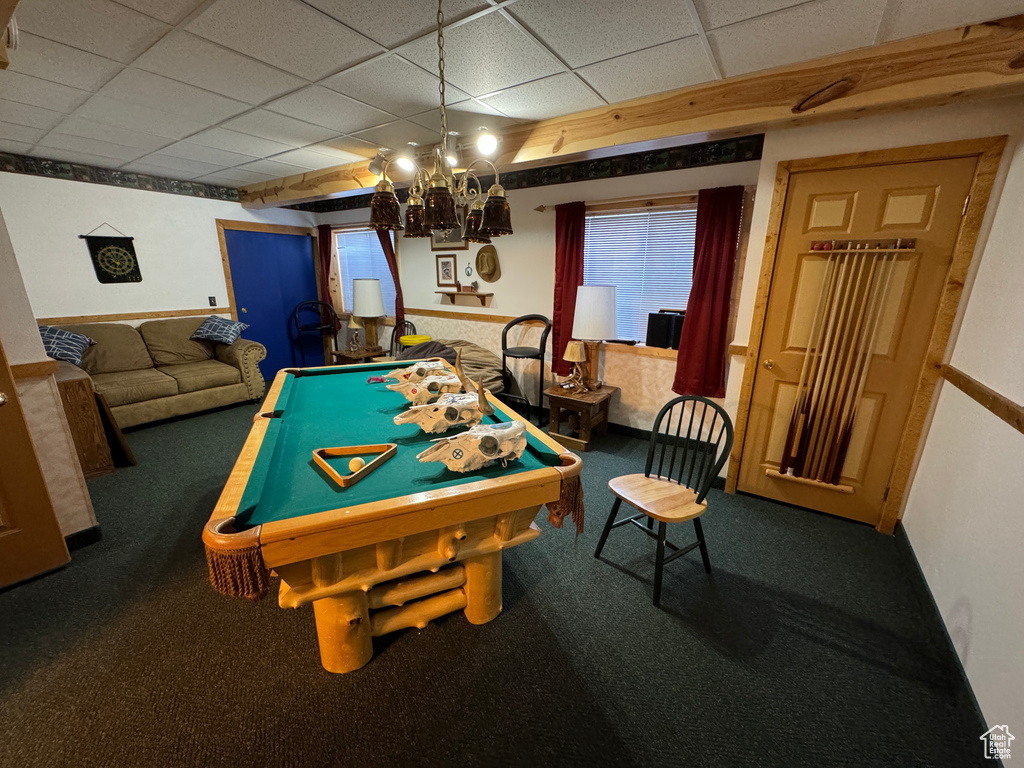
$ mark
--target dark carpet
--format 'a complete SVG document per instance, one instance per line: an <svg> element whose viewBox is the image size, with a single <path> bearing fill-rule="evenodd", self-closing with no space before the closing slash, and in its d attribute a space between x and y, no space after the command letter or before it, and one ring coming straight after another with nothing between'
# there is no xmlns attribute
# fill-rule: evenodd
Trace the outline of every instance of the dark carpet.
<svg viewBox="0 0 1024 768"><path fill-rule="evenodd" d="M0 594L0 766L516 766L537 765L692 766L965 766L983 762L978 736L985 730L927 597L918 593L919 571L896 541L859 524L714 490L704 522L714 573L706 577L697 552L667 566L661 610L650 605L654 543L630 527L614 531L600 562L591 555L611 501L607 478L642 469L646 443L610 435L585 457L587 531L578 539L541 521L543 536L504 555L504 612L488 625L474 626L455 613L428 626L375 640L376 658L356 673L332 676L319 665L312 609L282 610L272 598L255 605L216 594L208 585L200 534L252 422L253 407L243 406L136 430L127 436L140 464L89 483L104 539L75 552L68 568ZM675 526L675 539L686 542L693 526Z"/></svg>

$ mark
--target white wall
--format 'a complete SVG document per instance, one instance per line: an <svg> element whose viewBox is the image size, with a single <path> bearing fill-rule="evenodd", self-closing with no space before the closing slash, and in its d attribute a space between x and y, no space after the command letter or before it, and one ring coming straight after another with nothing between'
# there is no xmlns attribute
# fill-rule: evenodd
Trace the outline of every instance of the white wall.
<svg viewBox="0 0 1024 768"><path fill-rule="evenodd" d="M0 173L0 202L35 317L71 316L197 309L209 306L208 296L215 296L219 307L227 307L227 294L215 222L216 218L306 226L314 221L310 213L280 209L249 211L232 202L10 173ZM139 283L99 284L84 240L78 239L105 222L133 238L143 280ZM96 234L115 235L107 226Z"/></svg>

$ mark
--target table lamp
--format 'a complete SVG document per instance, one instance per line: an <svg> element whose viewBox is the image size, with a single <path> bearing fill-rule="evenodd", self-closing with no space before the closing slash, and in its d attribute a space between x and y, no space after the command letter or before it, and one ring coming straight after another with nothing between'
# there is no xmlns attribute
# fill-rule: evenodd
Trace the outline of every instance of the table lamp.
<svg viewBox="0 0 1024 768"><path fill-rule="evenodd" d="M349 337L348 350L351 352L356 352L361 348L360 331L363 327L363 321L351 314L347 326L350 332Z"/></svg>
<svg viewBox="0 0 1024 768"><path fill-rule="evenodd" d="M364 321L365 344L367 349L374 349L379 346L378 339L377 318L386 315L381 288L380 279L353 279L353 316L360 318Z"/></svg>
<svg viewBox="0 0 1024 768"><path fill-rule="evenodd" d="M616 320L616 290L614 286L578 286L572 333L573 338L582 340L585 347L586 361L583 367L584 377L584 385L589 389L599 389L602 383L597 380L600 358L600 341L617 337Z"/></svg>
<svg viewBox="0 0 1024 768"><path fill-rule="evenodd" d="M587 357L584 343L580 341L569 341L567 343L563 359L574 364L572 374L561 386L580 392L585 392L587 389L583 382L584 380L584 375L581 364L586 361Z"/></svg>

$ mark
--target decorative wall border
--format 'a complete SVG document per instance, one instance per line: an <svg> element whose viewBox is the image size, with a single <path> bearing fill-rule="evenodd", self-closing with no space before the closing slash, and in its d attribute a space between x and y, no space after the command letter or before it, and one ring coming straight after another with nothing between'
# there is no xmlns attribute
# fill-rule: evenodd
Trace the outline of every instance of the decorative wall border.
<svg viewBox="0 0 1024 768"><path fill-rule="evenodd" d="M59 161L4 152L0 152L0 172L7 172L128 188L235 202L239 201L237 189L195 182L105 168L70 162Z"/></svg>
<svg viewBox="0 0 1024 768"><path fill-rule="evenodd" d="M510 171L501 175L502 186L508 190L611 178L740 162L761 160L764 134L687 145L666 149L553 165L545 167ZM297 204L283 207L319 213L368 208L372 194L366 194ZM408 189L395 190L403 204L408 196ZM493 183L493 177L480 177L484 190Z"/></svg>

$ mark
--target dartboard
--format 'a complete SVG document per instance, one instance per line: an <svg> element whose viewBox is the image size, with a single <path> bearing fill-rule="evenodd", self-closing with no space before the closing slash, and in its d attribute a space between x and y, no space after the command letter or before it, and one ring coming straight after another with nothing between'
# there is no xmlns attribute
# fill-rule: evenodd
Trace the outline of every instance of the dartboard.
<svg viewBox="0 0 1024 768"><path fill-rule="evenodd" d="M101 249L95 258L99 267L109 274L117 276L126 275L133 271L135 267L135 260L132 254L123 248L118 246L109 245Z"/></svg>

